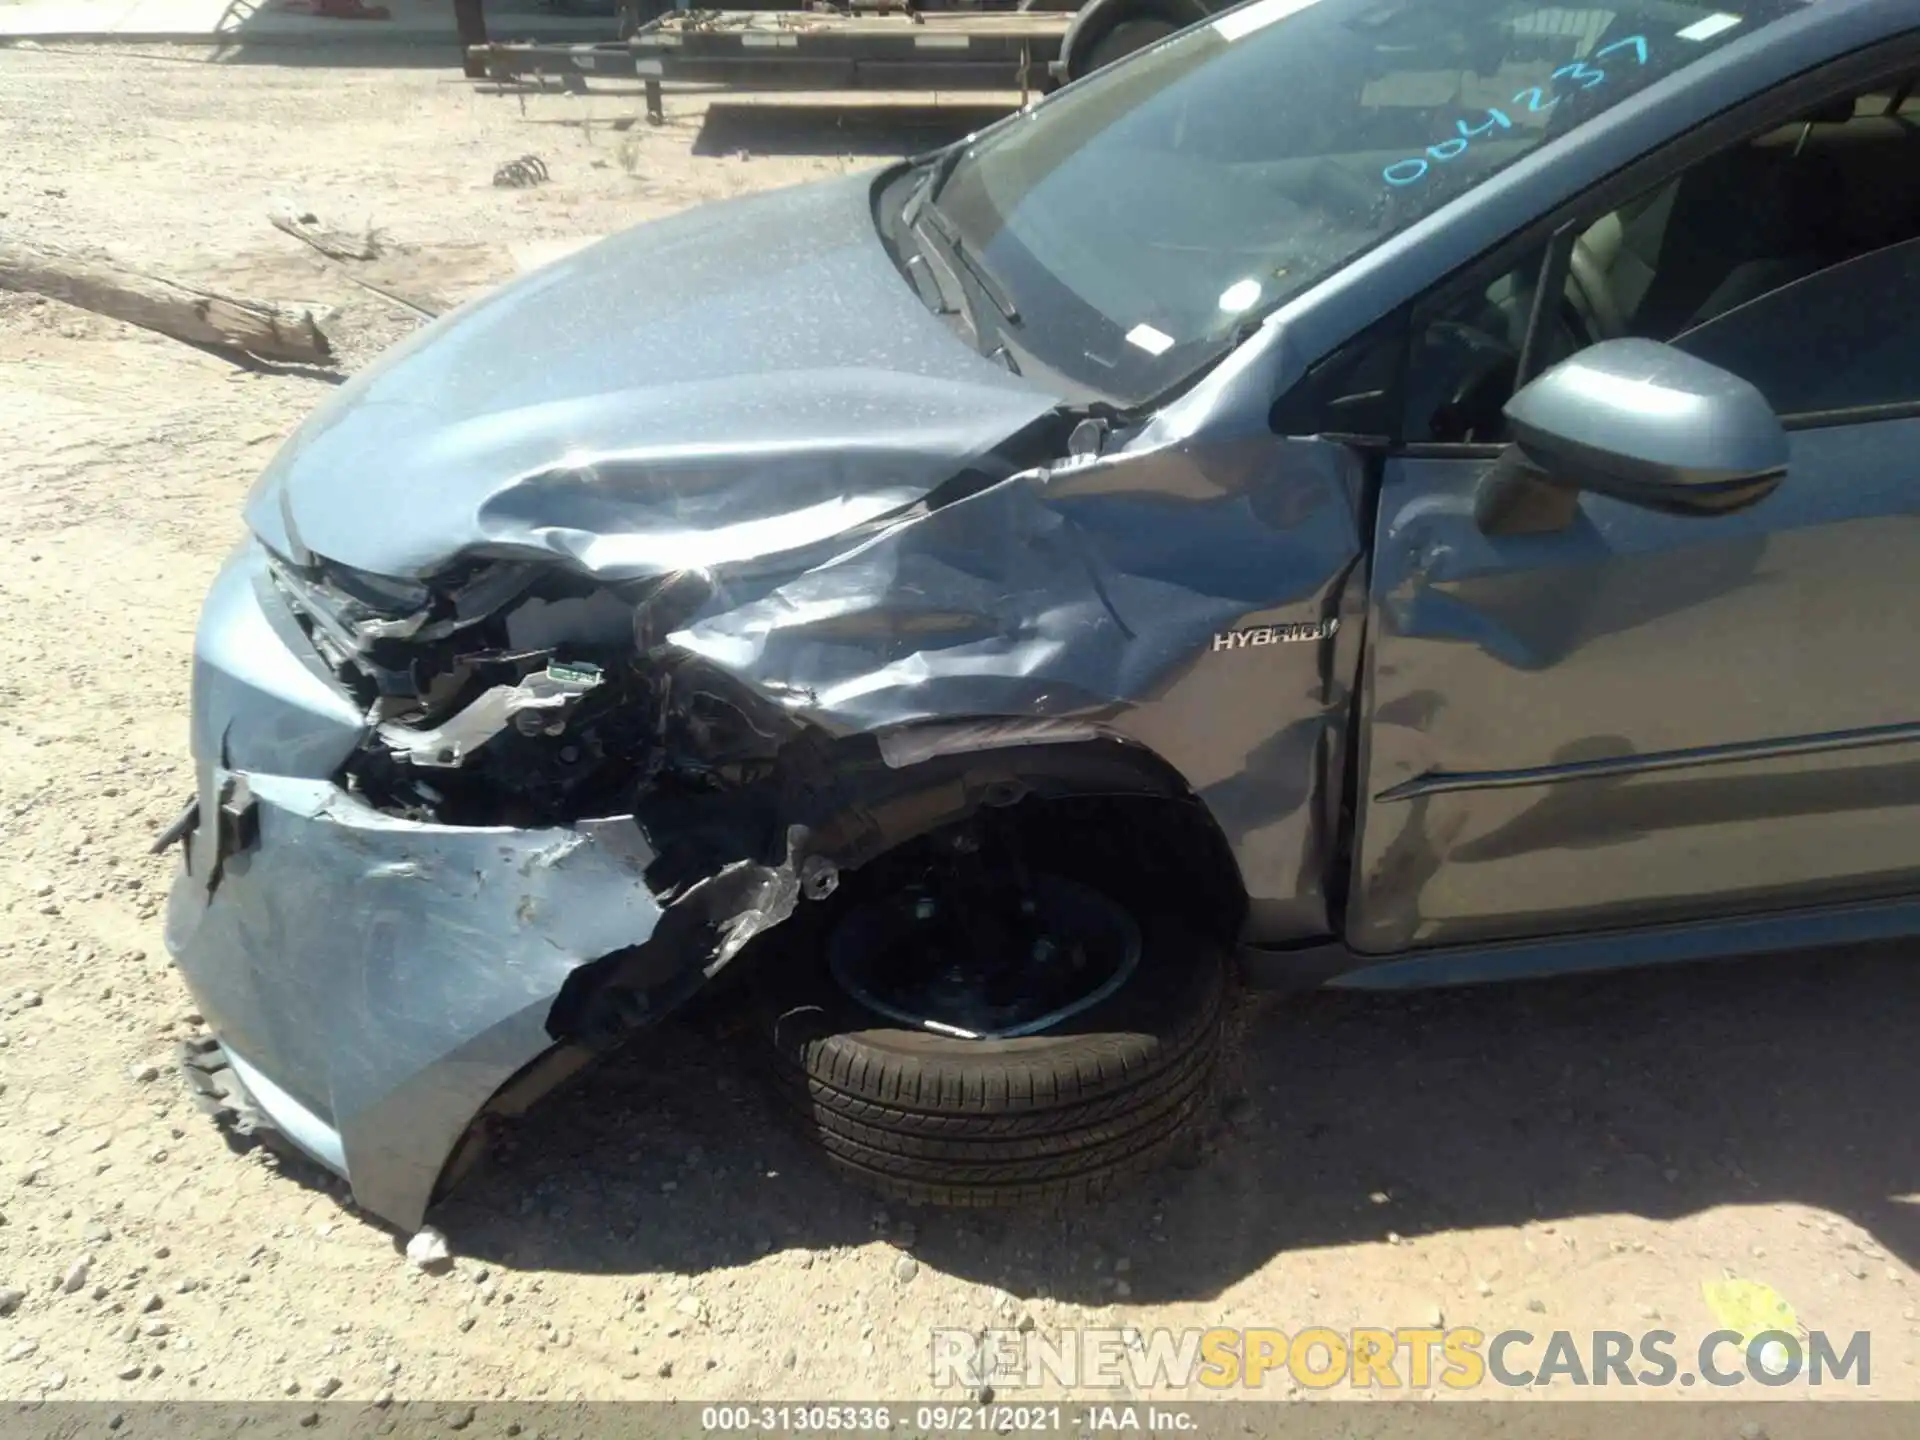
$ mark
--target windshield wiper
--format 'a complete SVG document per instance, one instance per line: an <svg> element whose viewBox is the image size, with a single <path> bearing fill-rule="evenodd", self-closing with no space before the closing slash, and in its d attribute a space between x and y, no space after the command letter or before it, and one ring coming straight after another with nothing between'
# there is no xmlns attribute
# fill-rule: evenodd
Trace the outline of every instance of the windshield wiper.
<svg viewBox="0 0 1920 1440"><path fill-rule="evenodd" d="M938 196L967 150L967 142L962 140L938 155L902 210L901 220L909 230L916 233L931 232L952 259L963 266L1005 322L1013 326L1022 323L1020 314L1004 287L975 254L949 218L936 206Z"/></svg>
<svg viewBox="0 0 1920 1440"><path fill-rule="evenodd" d="M1004 321L1010 325L1020 325L1021 319L1019 311L1000 283L974 254L950 220L930 203L930 192L922 192L928 195L928 203L921 204L909 225L917 233L931 233L954 260L964 267Z"/></svg>
<svg viewBox="0 0 1920 1440"><path fill-rule="evenodd" d="M937 199L939 193L968 150L968 141L964 139L950 146L933 161L917 190L916 197L925 204Z"/></svg>

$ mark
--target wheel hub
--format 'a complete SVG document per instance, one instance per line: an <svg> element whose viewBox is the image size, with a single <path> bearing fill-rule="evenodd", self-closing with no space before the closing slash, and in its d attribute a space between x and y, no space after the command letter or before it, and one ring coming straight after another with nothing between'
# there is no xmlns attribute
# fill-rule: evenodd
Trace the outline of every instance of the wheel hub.
<svg viewBox="0 0 1920 1440"><path fill-rule="evenodd" d="M1002 1039L1042 1033L1114 994L1140 961L1141 939L1137 924L1121 906L1092 888L1049 874L983 880L961 868L959 875L942 874L850 910L828 938L828 968L845 993L869 1009L907 1027L965 1039Z"/></svg>

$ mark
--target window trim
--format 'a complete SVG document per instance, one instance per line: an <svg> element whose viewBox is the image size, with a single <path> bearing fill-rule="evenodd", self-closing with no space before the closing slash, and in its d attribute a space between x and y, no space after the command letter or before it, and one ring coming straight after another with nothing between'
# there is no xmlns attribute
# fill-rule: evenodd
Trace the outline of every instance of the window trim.
<svg viewBox="0 0 1920 1440"><path fill-rule="evenodd" d="M1393 458L1420 459L1463 459L1491 461L1499 459L1510 447L1509 442L1454 442L1434 441L1404 442L1399 443L1388 452Z"/></svg>
<svg viewBox="0 0 1920 1440"><path fill-rule="evenodd" d="M1905 399L1792 411L1774 408L1783 429L1792 432L1894 421L1920 414L1920 392ZM1840 270L1900 250L1920 261L1920 232L1911 237L1855 254L1767 291L1674 337L1674 344L1686 353L1692 353L1681 342L1703 329L1799 287L1809 285ZM1920 147L1920 130L1909 143Z"/></svg>
<svg viewBox="0 0 1920 1440"><path fill-rule="evenodd" d="M1281 427L1280 415L1297 393L1311 389L1325 369L1357 346L1372 342L1391 349L1388 374L1382 390L1355 393L1380 396L1379 403L1395 421L1383 432L1341 430L1329 425L1301 432L1367 454L1387 454L1395 442L1408 362L1411 352L1411 309L1403 303L1352 334L1313 363L1267 407L1267 426L1280 438L1300 438L1294 431ZM1335 419L1332 401L1321 402L1318 418Z"/></svg>
<svg viewBox="0 0 1920 1440"><path fill-rule="evenodd" d="M1780 417L1782 428L1790 433L1860 425L1874 424L1920 418L1920 397L1912 400L1830 410L1801 412Z"/></svg>

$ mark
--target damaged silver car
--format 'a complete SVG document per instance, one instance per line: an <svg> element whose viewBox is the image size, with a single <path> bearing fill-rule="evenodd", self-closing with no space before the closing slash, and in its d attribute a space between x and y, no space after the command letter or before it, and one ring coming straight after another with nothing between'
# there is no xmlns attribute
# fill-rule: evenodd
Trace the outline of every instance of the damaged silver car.
<svg viewBox="0 0 1920 1440"><path fill-rule="evenodd" d="M1913 402L1863 350L1790 333L1822 316L1911 313L1920 209L1908 99L1920 59L1910 8L1893 0L1759 0L1736 13L1685 0L1251 0L937 154L865 175L704 207L612 238L440 320L341 389L274 459L246 506L250 533L208 596L195 651L192 734L199 793L164 840L182 847L167 940L217 1039L194 1062L220 1104L346 1176L364 1209L409 1228L508 1117L727 973L760 1018L780 1096L849 1173L895 1196L973 1206L1096 1194L1178 1142L1207 1092L1233 977L1290 985L1426 983L1750 950L1897 926L1880 902L1916 871L1869 770L1907 760L1920 712L1883 665L1855 686L1835 651L1803 664L1784 569L1834 560L1820 584L1856 585L1896 549L1845 538L1906 504L1886 460L1912 452ZM1839 191L1805 191L1844 172L1879 208L1849 230ZM1696 645L1688 628L1708 606L1717 636L1752 625L1769 643ZM1832 355L1802 390L1774 353Z"/></svg>

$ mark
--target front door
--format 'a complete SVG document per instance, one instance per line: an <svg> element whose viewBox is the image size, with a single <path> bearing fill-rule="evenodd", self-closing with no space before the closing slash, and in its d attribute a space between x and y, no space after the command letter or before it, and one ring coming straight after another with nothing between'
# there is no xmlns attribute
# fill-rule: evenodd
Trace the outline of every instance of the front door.
<svg viewBox="0 0 1920 1440"><path fill-rule="evenodd" d="M1367 953L1775 910L1920 891L1920 341L1920 280L1920 131L1896 115L1908 142L1861 163L1879 140L1837 121L1784 160L1839 156L1793 173L1828 185L1829 206L1813 214L1825 251L1742 260L1729 278L1698 265L1699 234L1686 238L1703 302L1656 278L1607 299L1624 331L1667 340L1750 379L1793 432L1785 484L1751 511L1705 519L1667 515L1585 493L1565 528L1530 534L1485 534L1475 518L1475 494L1491 463L1486 447L1427 445L1387 460L1376 525L1349 943ZM1634 288L1685 319L1677 336L1642 306L1636 327ZM1888 218L1888 183L1904 188L1911 212ZM1874 210L1853 225L1844 207L1851 193Z"/></svg>

